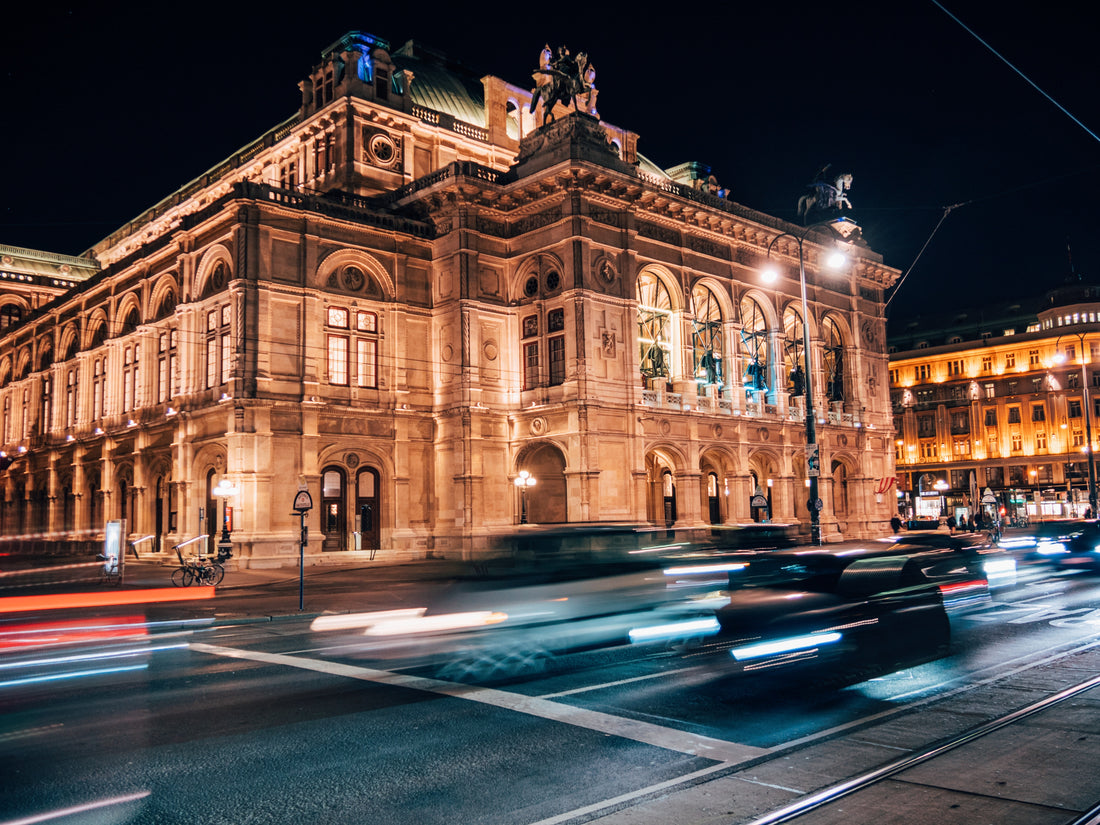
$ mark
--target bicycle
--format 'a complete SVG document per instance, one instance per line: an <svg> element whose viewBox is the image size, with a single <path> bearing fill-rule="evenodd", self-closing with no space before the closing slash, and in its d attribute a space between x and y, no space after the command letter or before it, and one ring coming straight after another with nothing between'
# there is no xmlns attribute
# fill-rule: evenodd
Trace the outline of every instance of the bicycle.
<svg viewBox="0 0 1100 825"><path fill-rule="evenodd" d="M118 563L117 559L112 559L103 554L97 554L97 560L104 562L100 572L100 583L113 586L119 586L122 580L121 569Z"/></svg>
<svg viewBox="0 0 1100 825"><path fill-rule="evenodd" d="M224 568L220 562L194 557L181 563L181 566L173 571L171 578L173 585L180 587L186 587L196 582L200 585L213 586L219 585L224 578L225 572Z"/></svg>

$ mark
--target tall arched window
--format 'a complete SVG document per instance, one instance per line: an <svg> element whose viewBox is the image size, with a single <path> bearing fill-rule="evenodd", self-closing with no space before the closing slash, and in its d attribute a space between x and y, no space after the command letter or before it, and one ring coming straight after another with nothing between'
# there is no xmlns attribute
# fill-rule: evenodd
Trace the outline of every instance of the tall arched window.
<svg viewBox="0 0 1100 825"><path fill-rule="evenodd" d="M787 391L794 396L800 396L805 394L804 356L805 346L803 322L799 311L791 304L786 308L783 319L784 331L783 345L784 355L784 371L787 377Z"/></svg>
<svg viewBox="0 0 1100 825"><path fill-rule="evenodd" d="M832 402L843 402L845 397L844 386L843 339L836 321L827 316L822 323L823 353L823 363L826 380L826 391L828 400Z"/></svg>
<svg viewBox="0 0 1100 825"><path fill-rule="evenodd" d="M665 284L652 273L644 272L638 276L637 284L639 346L639 361L641 374L647 378L671 377L672 329L672 305L671 296Z"/></svg>
<svg viewBox="0 0 1100 825"><path fill-rule="evenodd" d="M692 292L692 335L694 376L701 392L707 386L717 387L720 392L722 386L724 345L723 332L723 320L719 304L713 292L705 286L697 285Z"/></svg>
<svg viewBox="0 0 1100 825"><path fill-rule="evenodd" d="M741 334L744 363L743 382L747 391L768 391L767 379L769 365L767 344L768 328L766 316L760 304L751 297L747 296L742 299L740 308L742 324Z"/></svg>

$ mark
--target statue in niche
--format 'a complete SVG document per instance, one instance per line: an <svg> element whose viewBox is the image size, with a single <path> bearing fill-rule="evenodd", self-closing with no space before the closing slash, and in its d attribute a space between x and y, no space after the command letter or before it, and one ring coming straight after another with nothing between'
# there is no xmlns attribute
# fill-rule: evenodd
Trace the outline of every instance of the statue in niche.
<svg viewBox="0 0 1100 825"><path fill-rule="evenodd" d="M768 389L766 381L766 366L760 363L759 359L754 357L747 367L745 385L747 390L758 391L765 391Z"/></svg>
<svg viewBox="0 0 1100 825"><path fill-rule="evenodd" d="M827 391L828 399L833 402L844 401L843 370L843 353L839 349L836 353L834 368L828 384Z"/></svg>
<svg viewBox="0 0 1100 825"><path fill-rule="evenodd" d="M534 113L541 100L543 108L543 126L554 121L553 107L559 102L568 107L571 101L575 110L595 115L595 71L585 52L574 57L566 46L559 46L556 53L552 53L548 43L540 54L539 69L532 75L536 83L529 111Z"/></svg>
<svg viewBox="0 0 1100 825"><path fill-rule="evenodd" d="M790 394L793 396L801 396L805 394L805 379L803 370L801 364L796 364L794 368L789 375Z"/></svg>

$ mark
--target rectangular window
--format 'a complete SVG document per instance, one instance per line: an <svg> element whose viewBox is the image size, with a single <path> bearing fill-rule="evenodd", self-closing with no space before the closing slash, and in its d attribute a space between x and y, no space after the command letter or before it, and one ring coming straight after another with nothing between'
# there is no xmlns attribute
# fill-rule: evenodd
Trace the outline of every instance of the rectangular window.
<svg viewBox="0 0 1100 825"><path fill-rule="evenodd" d="M549 384L553 386L564 383L565 377L565 340L564 336L555 336L548 339L549 361Z"/></svg>
<svg viewBox="0 0 1100 825"><path fill-rule="evenodd" d="M1074 430L1072 434L1072 446L1076 448L1083 447L1085 442L1084 437L1084 433L1080 430Z"/></svg>
<svg viewBox="0 0 1100 825"><path fill-rule="evenodd" d="M537 387L539 383L539 347L537 342L527 344L523 345L524 357L524 389L531 389Z"/></svg>
<svg viewBox="0 0 1100 825"><path fill-rule="evenodd" d="M1069 372L1066 377L1066 384L1067 388L1073 388L1075 389L1080 387L1080 375L1076 372Z"/></svg>
<svg viewBox="0 0 1100 825"><path fill-rule="evenodd" d="M1069 399L1067 402L1067 413L1069 418L1073 419L1082 417L1082 404L1080 399Z"/></svg>
<svg viewBox="0 0 1100 825"><path fill-rule="evenodd" d="M213 337L209 337L206 342L206 388L212 388L216 386L220 383L217 371L219 363L217 348L217 338Z"/></svg>
<svg viewBox="0 0 1100 825"><path fill-rule="evenodd" d="M378 332L377 315L372 312L357 312L357 325L356 327L359 332L374 334Z"/></svg>
<svg viewBox="0 0 1100 825"><path fill-rule="evenodd" d="M348 338L344 336L328 335L328 363L329 383L346 386L348 382Z"/></svg>
<svg viewBox="0 0 1100 825"><path fill-rule="evenodd" d="M1045 406L1041 404L1036 404L1032 406L1032 422L1038 422L1045 421Z"/></svg>
<svg viewBox="0 0 1100 825"><path fill-rule="evenodd" d="M343 329L347 329L349 322L349 310L339 307L329 307L327 311L327 326Z"/></svg>
<svg viewBox="0 0 1100 825"><path fill-rule="evenodd" d="M983 373L992 372L992 356L982 356L981 365L981 370Z"/></svg>
<svg viewBox="0 0 1100 825"><path fill-rule="evenodd" d="M377 388L377 340L357 339L357 380L358 386L366 388Z"/></svg>
<svg viewBox="0 0 1100 825"><path fill-rule="evenodd" d="M1007 353L1005 357L1005 368L1014 368L1016 364L1016 357L1015 353Z"/></svg>
<svg viewBox="0 0 1100 825"><path fill-rule="evenodd" d="M524 318L522 322L522 337L526 339L538 335L539 325L537 316L532 315Z"/></svg>
<svg viewBox="0 0 1100 825"><path fill-rule="evenodd" d="M78 377L78 369L71 369L67 371L66 404L66 427L71 427L75 425L77 421Z"/></svg>
<svg viewBox="0 0 1100 825"><path fill-rule="evenodd" d="M1045 431L1038 431L1035 435L1035 441L1036 449L1044 451L1047 449L1047 435Z"/></svg>
<svg viewBox="0 0 1100 825"><path fill-rule="evenodd" d="M91 419L96 420L102 418L104 406L104 381L105 359L97 359L93 361L93 389Z"/></svg>
<svg viewBox="0 0 1100 825"><path fill-rule="evenodd" d="M985 396L987 399L991 399L995 397L995 384L985 384L984 386Z"/></svg>
<svg viewBox="0 0 1100 825"><path fill-rule="evenodd" d="M995 408L986 408L984 418L986 427L997 427L997 412Z"/></svg>
<svg viewBox="0 0 1100 825"><path fill-rule="evenodd" d="M965 456L970 454L970 444L969 440L963 439L958 439L954 441L954 451L956 456Z"/></svg>
<svg viewBox="0 0 1100 825"><path fill-rule="evenodd" d="M1022 438L1020 433L1015 432L1011 434L1011 448L1012 452L1019 452L1022 448Z"/></svg>
<svg viewBox="0 0 1100 825"><path fill-rule="evenodd" d="M1035 349L1029 350L1029 367L1032 368L1038 367L1040 363L1039 354L1039 350Z"/></svg>
<svg viewBox="0 0 1100 825"><path fill-rule="evenodd" d="M230 370L231 357L230 336L228 332L223 332L220 338L221 376L222 383L229 380L231 369Z"/></svg>
<svg viewBox="0 0 1100 825"><path fill-rule="evenodd" d="M1013 424L1017 424L1021 422L1021 412L1019 406L1010 406L1008 409L1008 423Z"/></svg>

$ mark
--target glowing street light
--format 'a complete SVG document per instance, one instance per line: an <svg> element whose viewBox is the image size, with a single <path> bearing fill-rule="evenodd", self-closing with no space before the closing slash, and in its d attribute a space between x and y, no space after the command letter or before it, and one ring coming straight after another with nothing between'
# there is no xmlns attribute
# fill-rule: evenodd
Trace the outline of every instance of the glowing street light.
<svg viewBox="0 0 1100 825"><path fill-rule="evenodd" d="M514 485L520 490L521 496L521 513L520 524L528 524L527 493L528 488L535 486L538 481L526 470L521 470L518 475L514 480Z"/></svg>
<svg viewBox="0 0 1100 825"><path fill-rule="evenodd" d="M820 471L820 462L816 434L816 425L813 403L811 351L804 250L804 242L809 233L818 228L827 227L841 239L846 240L860 229L852 220L842 217L809 225L797 234L786 232L777 235L770 243L767 252L767 258L770 263L775 243L784 236L795 239L798 246L799 274L803 335L804 384L805 400L806 453L809 495L807 504L810 514L811 544L821 545L820 510L823 506L819 497L818 478ZM845 265L846 256L837 248L827 257L827 264L834 268ZM778 271L770 264L762 274L766 282L774 282L778 277Z"/></svg>

